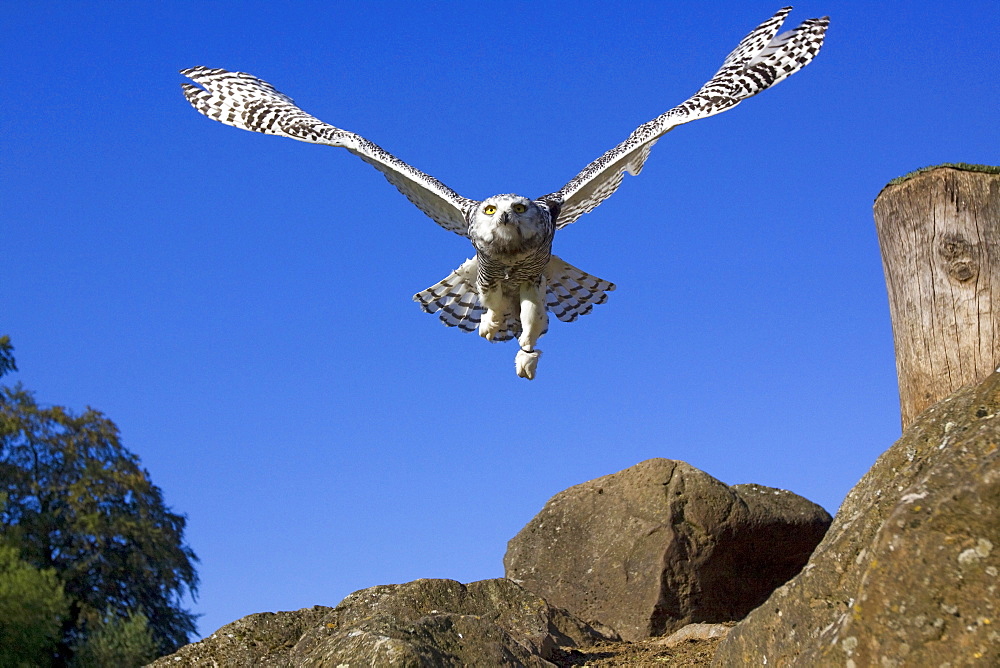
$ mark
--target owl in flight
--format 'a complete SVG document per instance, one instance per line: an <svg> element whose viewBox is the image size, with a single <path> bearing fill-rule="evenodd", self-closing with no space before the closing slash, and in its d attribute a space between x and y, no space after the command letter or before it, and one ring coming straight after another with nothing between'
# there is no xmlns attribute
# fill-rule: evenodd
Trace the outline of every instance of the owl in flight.
<svg viewBox="0 0 1000 668"><path fill-rule="evenodd" d="M795 29L778 35L778 30L791 8L786 6L747 35L727 57L718 72L689 99L636 129L627 139L596 159L557 192L533 199L514 194L499 194L480 201L464 198L434 178L410 166L363 137L325 123L299 109L292 100L266 82L245 73L198 67L180 72L201 86L182 84L186 98L200 113L221 123L256 132L279 135L307 142L345 148L378 170L419 209L445 229L471 239L475 254L440 282L414 296L425 312L438 314L442 322L493 341L518 340L515 368L518 376L533 380L541 351L536 348L537 339L548 330L548 310L562 321L571 322L607 300L606 293L615 289L614 284L586 273L551 254L554 234L600 204L618 188L626 172L637 176L656 141L676 126L720 113L777 83L808 64L821 48L829 17L807 20Z"/></svg>

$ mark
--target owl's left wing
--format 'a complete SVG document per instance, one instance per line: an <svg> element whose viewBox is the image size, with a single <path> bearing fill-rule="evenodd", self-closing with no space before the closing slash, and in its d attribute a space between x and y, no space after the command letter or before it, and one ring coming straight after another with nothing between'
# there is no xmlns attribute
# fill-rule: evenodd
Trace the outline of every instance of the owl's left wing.
<svg viewBox="0 0 1000 668"><path fill-rule="evenodd" d="M809 19L793 30L777 35L778 30L791 7L785 7L746 36L728 56L717 73L691 98L637 129L623 142L590 164L560 190L539 199L559 202L562 206L556 222L557 228L565 227L596 207L619 188L625 172L634 175L639 174L652 147L660 137L679 125L720 113L776 84L808 64L820 50L830 17Z"/></svg>
<svg viewBox="0 0 1000 668"><path fill-rule="evenodd" d="M185 96L195 109L204 115L225 124L251 131L282 136L306 142L345 148L381 172L385 178L423 212L444 228L463 236L468 236L465 209L475 206L476 202L462 197L436 179L414 168L360 135L327 124L301 110L292 99L281 93L268 83L249 74L195 66L180 72L202 87L187 83L182 84Z"/></svg>

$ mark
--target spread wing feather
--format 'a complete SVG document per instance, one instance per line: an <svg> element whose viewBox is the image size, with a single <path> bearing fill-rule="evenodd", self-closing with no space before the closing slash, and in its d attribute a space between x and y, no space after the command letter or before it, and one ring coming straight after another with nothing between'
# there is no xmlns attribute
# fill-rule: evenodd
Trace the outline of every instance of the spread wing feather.
<svg viewBox="0 0 1000 668"><path fill-rule="evenodd" d="M828 17L807 20L792 30L777 36L778 30L791 8L786 6L746 36L728 56L719 70L699 91L686 101L636 129L627 139L590 164L560 190L546 197L559 201L562 205L556 228L565 227L596 207L619 187L626 172L638 175L652 147L660 137L679 125L720 113L778 83L809 63L820 50L829 21Z"/></svg>
<svg viewBox="0 0 1000 668"><path fill-rule="evenodd" d="M552 255L544 272L546 283L546 306L560 321L571 322L591 312L594 305L602 304L607 301L607 293L616 289L614 284L586 273L558 257Z"/></svg>
<svg viewBox="0 0 1000 668"><path fill-rule="evenodd" d="M476 286L478 270L478 258L471 258L440 282L415 295L414 299L426 313L437 313L439 318L446 326L455 327L467 332L476 331L485 311L481 304ZM590 313L594 306L607 302L607 293L616 289L614 284L586 273L556 256L551 256L544 271L547 309L563 322L571 322L583 315ZM512 310L504 314L504 322L493 341L504 341L516 338L521 334L522 329L518 314ZM516 299L510 305L516 309Z"/></svg>
<svg viewBox="0 0 1000 668"><path fill-rule="evenodd" d="M447 326L452 327L456 326L467 332L475 331L478 327L485 310L481 305L476 287L476 279L478 271L478 258L472 258L465 262L440 282L415 295L413 299L418 302L425 313L438 313L441 321Z"/></svg>
<svg viewBox="0 0 1000 668"><path fill-rule="evenodd" d="M436 179L414 168L361 136L325 123L301 110L292 99L276 90L272 85L249 74L202 67L194 67L180 72L198 84L182 83L185 96L195 109L204 115L225 124L251 131L282 136L306 142L345 148L381 172L385 178L423 212L444 228L467 237L466 209L475 205L474 201L462 197Z"/></svg>
<svg viewBox="0 0 1000 668"><path fill-rule="evenodd" d="M468 260L440 282L415 295L413 299L420 304L423 311L429 313L436 313L443 324L450 327L456 327L466 332L473 332L477 330L485 310L481 304L476 286L479 263L477 257ZM518 314L508 310L504 315L504 323L493 338L493 342L510 340L518 337L522 330Z"/></svg>
<svg viewBox="0 0 1000 668"><path fill-rule="evenodd" d="M466 332L473 332L477 330L485 310L481 304L476 286L479 265L477 257L468 260L440 282L415 295L413 299L420 304L423 311L429 313L436 313L443 324L450 327L456 327ZM511 310L504 313L504 321L499 330L492 338L494 342L512 340L521 334L522 329L518 314Z"/></svg>

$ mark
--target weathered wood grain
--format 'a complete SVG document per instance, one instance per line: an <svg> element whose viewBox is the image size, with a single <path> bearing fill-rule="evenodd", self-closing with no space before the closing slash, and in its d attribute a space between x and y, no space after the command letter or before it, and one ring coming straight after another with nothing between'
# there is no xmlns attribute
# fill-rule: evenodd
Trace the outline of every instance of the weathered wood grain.
<svg viewBox="0 0 1000 668"><path fill-rule="evenodd" d="M874 210L888 292L894 338L903 428L909 425L920 412L965 385L982 380L1000 365L1000 175L940 166L885 188L875 200Z"/></svg>

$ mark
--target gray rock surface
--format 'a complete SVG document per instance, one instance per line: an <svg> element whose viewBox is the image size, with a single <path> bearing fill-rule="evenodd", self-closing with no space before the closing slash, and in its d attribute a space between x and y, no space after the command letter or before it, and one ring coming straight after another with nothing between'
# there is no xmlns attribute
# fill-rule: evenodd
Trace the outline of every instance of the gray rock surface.
<svg viewBox="0 0 1000 668"><path fill-rule="evenodd" d="M557 646L582 646L610 638L506 579L485 580L464 585L456 581L423 579L404 584L376 586L350 594L335 609L321 606L290 612L253 614L221 628L208 638L155 661L153 667L234 666L286 667L307 665L336 667L485 666L553 666L548 660Z"/></svg>
<svg viewBox="0 0 1000 668"><path fill-rule="evenodd" d="M554 496L536 517L510 541L504 561L507 577L582 619L611 626L627 641L668 634L691 622L722 622L740 619L800 570L832 520L822 508L790 492L754 485L729 486L683 462L653 458L625 470L568 489Z"/></svg>
<svg viewBox="0 0 1000 668"><path fill-rule="evenodd" d="M774 592L768 600L733 629L719 647L713 665L722 667L745 665L796 666L1000 666L1000 388L1000 374L993 374L978 386L966 388L928 409L876 463L847 496L832 526L801 574Z"/></svg>
<svg viewBox="0 0 1000 668"><path fill-rule="evenodd" d="M725 637L728 633L731 627L721 624L692 623L687 625L667 636L656 640L657 644L667 647L674 647L683 643L695 641L699 641Z"/></svg>

